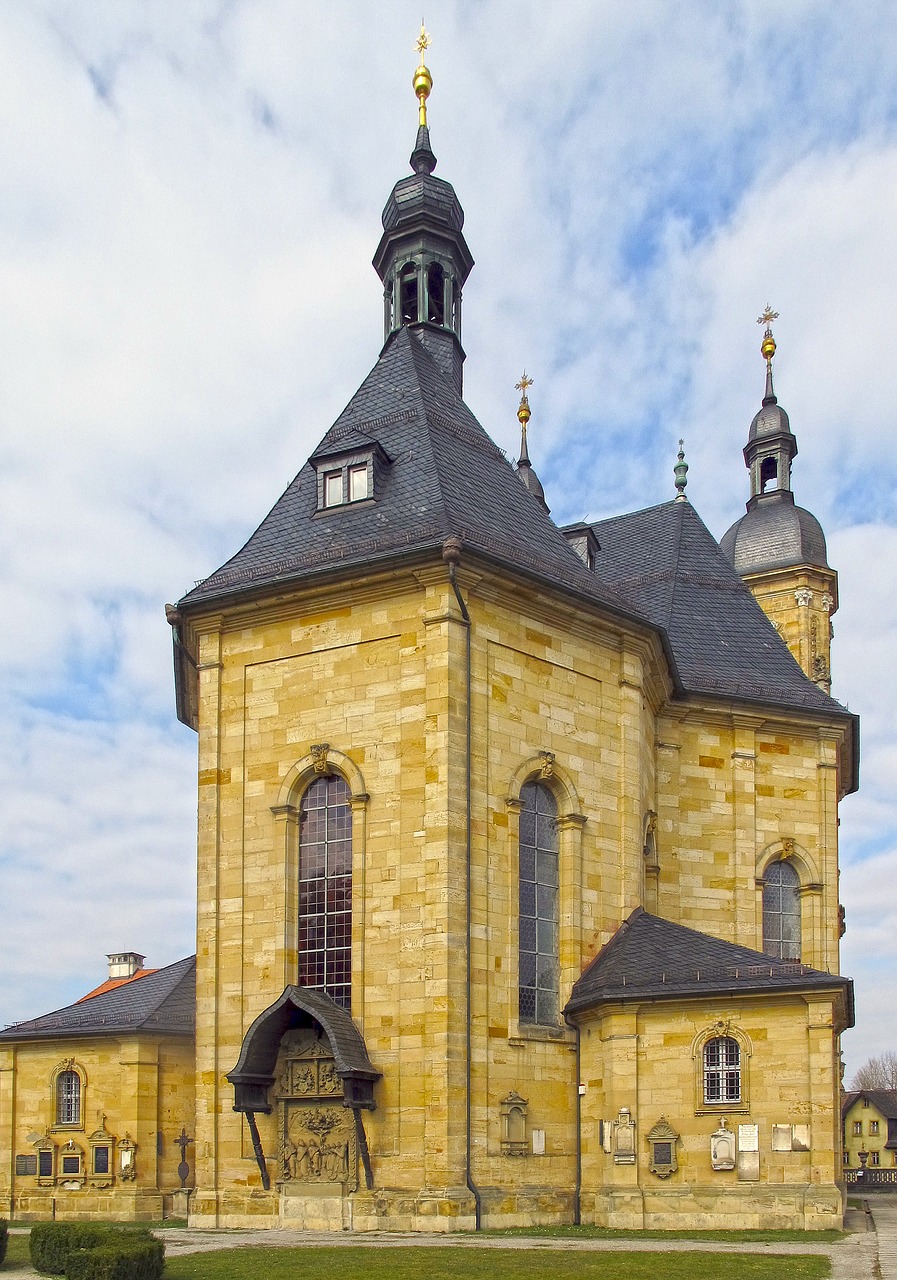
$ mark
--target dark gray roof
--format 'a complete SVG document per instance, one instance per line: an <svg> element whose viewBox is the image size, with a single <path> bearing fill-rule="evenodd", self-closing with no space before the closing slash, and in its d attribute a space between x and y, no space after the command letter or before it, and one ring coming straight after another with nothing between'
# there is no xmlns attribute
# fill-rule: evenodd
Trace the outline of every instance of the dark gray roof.
<svg viewBox="0 0 897 1280"><path fill-rule="evenodd" d="M767 439L781 435L792 435L788 413L779 405L775 395L771 392L771 381L768 385L768 393L764 399L762 407L753 418L749 431L749 442L761 439ZM794 446L794 453L797 453L796 440Z"/></svg>
<svg viewBox="0 0 897 1280"><path fill-rule="evenodd" d="M689 502L674 501L592 524L602 550L596 555L595 573L610 587L629 598L632 607L666 630L682 685L687 692L734 698L812 711L845 714L844 708L815 685L804 673Z"/></svg>
<svg viewBox="0 0 897 1280"><path fill-rule="evenodd" d="M818 971L800 963L778 960L742 946L736 945L647 913L638 907L616 932L575 983L565 1013L574 1014L603 1003L648 999L680 999L686 996L731 995L776 991L842 988L845 997L847 1025L853 1025L853 990L851 980Z"/></svg>
<svg viewBox="0 0 897 1280"><path fill-rule="evenodd" d="M614 587L590 574L537 499L530 493L500 449L491 440L414 331L404 328L391 337L373 369L311 457L378 444L392 462L382 468L375 501L317 511L316 469L307 462L241 551L181 600L180 608L337 570L366 567L415 552L438 553L447 536L460 536L464 546L512 568L568 589L637 622L644 621Z"/></svg>
<svg viewBox="0 0 897 1280"><path fill-rule="evenodd" d="M821 526L810 512L794 504L793 495L790 491L778 491L771 494L757 495L748 506L747 513L734 523L722 538L720 547L740 575L799 565L828 567L825 538Z"/></svg>
<svg viewBox="0 0 897 1280"><path fill-rule="evenodd" d="M195 955L102 993L38 1018L18 1023L0 1032L0 1041L22 1041L35 1039L111 1035L139 1031L193 1036L195 1028Z"/></svg>
<svg viewBox="0 0 897 1280"><path fill-rule="evenodd" d="M892 1120L897 1120L897 1090L889 1089L865 1089L852 1091L845 1094L841 1109L842 1119L858 1099L865 1098L886 1118Z"/></svg>

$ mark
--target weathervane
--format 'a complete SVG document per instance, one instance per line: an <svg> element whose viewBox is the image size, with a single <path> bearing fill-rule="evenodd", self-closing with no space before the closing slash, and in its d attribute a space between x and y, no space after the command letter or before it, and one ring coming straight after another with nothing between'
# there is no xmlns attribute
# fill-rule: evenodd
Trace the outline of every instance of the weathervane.
<svg viewBox="0 0 897 1280"><path fill-rule="evenodd" d="M419 127L427 127L427 117L426 102L432 88L432 77L424 61L426 50L431 46L431 39L426 31L422 18L420 34L415 44L420 56L420 62L413 79L413 85L415 93L419 101Z"/></svg>

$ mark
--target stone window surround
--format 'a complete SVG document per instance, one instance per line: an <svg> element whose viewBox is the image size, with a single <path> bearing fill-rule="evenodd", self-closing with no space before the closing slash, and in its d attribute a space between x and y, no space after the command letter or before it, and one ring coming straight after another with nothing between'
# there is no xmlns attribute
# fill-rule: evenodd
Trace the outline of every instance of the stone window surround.
<svg viewBox="0 0 897 1280"><path fill-rule="evenodd" d="M801 960L783 963L814 963L807 955L812 955L817 924L813 918L819 914L815 904L821 900L824 889L824 885L816 863L810 854L791 837L785 836L766 846L757 856L755 869L757 940L756 950L763 952L763 892L767 871L771 864L778 861L789 861L797 873L799 882L798 893L801 899L809 899L806 905L812 909L801 913Z"/></svg>
<svg viewBox="0 0 897 1280"><path fill-rule="evenodd" d="M583 831L586 821L573 780L550 751L544 750L527 759L518 767L510 781L506 801L508 813L509 885L509 903L519 903L519 887L517 871L519 843L519 817L523 804L520 793L524 784L531 781L541 782L550 788L558 805L559 886L558 891L559 918L560 1004L581 970L564 972L563 957L580 951L580 922L564 905L581 901L582 885ZM555 1025L544 1025L521 1022L518 1015L519 976L517 947L509 947L511 971L508 975L508 1037L511 1044L522 1045L530 1040L574 1042L576 1033L560 1021Z"/></svg>
<svg viewBox="0 0 897 1280"><path fill-rule="evenodd" d="M719 1018L712 1024L701 1029L694 1037L692 1043L692 1054L694 1069L695 1104L694 1109L696 1115L713 1115L748 1114L750 1110L750 1061L753 1051L751 1038L727 1018ZM704 1048L710 1041L722 1037L733 1038L740 1047L741 1100L737 1102L730 1101L706 1102L704 1095Z"/></svg>
<svg viewBox="0 0 897 1280"><path fill-rule="evenodd" d="M61 1060L52 1070L49 1083L50 1095L50 1112L52 1119L49 1132L83 1132L85 1127L86 1101L88 1079L85 1068L73 1058ZM70 1071L75 1073L80 1082L79 1095L79 1111L77 1120L70 1122L58 1122L59 1093L60 1077Z"/></svg>
<svg viewBox="0 0 897 1280"><path fill-rule="evenodd" d="M363 907L366 891L366 840L368 795L361 771L348 756L326 743L310 745L309 751L289 769L280 787L276 803L269 808L279 832L285 879L285 941L287 954L297 955L298 945L299 879L299 814L302 795L310 783L323 774L337 771L349 786L349 804L352 814L352 982L354 990L359 975L364 974L364 944ZM297 975L295 963L288 960L285 984L294 983Z"/></svg>

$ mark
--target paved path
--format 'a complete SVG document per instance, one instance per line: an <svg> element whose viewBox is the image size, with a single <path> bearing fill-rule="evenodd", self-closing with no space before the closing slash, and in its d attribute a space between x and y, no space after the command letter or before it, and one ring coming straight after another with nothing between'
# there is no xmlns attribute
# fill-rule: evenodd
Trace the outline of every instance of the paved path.
<svg viewBox="0 0 897 1280"><path fill-rule="evenodd" d="M167 1229L157 1233L165 1242L168 1256L250 1246L274 1247L305 1246L382 1247L538 1249L547 1252L578 1250L594 1252L681 1252L794 1254L830 1256L832 1263L832 1280L897 1280L897 1198L891 1203L871 1202L871 1214L849 1209L846 1224L851 1234L837 1243L814 1242L811 1237L798 1243L724 1243L712 1241L625 1239L590 1240L586 1239L476 1236L467 1234L427 1235L386 1232L349 1234L282 1230L205 1230ZM20 1280L38 1275L30 1266L3 1269L2 1280ZM11 1235L25 1230L12 1227Z"/></svg>

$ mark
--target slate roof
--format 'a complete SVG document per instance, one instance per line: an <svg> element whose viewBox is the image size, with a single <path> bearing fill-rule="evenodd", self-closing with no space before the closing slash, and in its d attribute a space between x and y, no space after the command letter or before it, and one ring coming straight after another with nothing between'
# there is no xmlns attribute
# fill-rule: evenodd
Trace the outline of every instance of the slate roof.
<svg viewBox="0 0 897 1280"><path fill-rule="evenodd" d="M798 962L780 961L743 946L736 945L647 913L637 907L576 981L564 1013L574 1014L603 1003L650 999L678 999L691 996L728 995L843 988L846 1003L848 1026L853 1026L853 987L850 979L818 971Z"/></svg>
<svg viewBox="0 0 897 1280"><path fill-rule="evenodd" d="M221 568L187 594L177 607L185 609L244 591L286 583L336 569L364 568L418 551L436 552L448 536L459 536L466 547L520 571L567 588L636 622L645 622L613 586L591 575L538 501L530 493L427 350L413 327L405 327L391 337L374 367L311 457L379 444L391 462L381 470L375 501L317 511L317 476L309 460L244 547Z"/></svg>
<svg viewBox="0 0 897 1280"><path fill-rule="evenodd" d="M0 1032L0 1041L28 1041L38 1039L111 1035L139 1031L193 1036L195 1028L195 955L166 967L38 1018L14 1024Z"/></svg>
<svg viewBox="0 0 897 1280"><path fill-rule="evenodd" d="M721 549L739 573L751 573L797 565L828 567L825 538L820 524L809 511L794 504L791 491L779 491L769 495L761 495L748 504L748 512L732 525L720 541Z"/></svg>
<svg viewBox="0 0 897 1280"><path fill-rule="evenodd" d="M863 1089L849 1092L845 1094L841 1109L842 1119L858 1099L865 1098L887 1119L897 1121L897 1090L891 1089Z"/></svg>
<svg viewBox="0 0 897 1280"><path fill-rule="evenodd" d="M629 599L631 606L667 632L682 686L689 692L785 706L796 709L845 715L845 709L816 685L804 673L690 503L675 500L592 524L601 548L596 557L595 573L606 585Z"/></svg>

